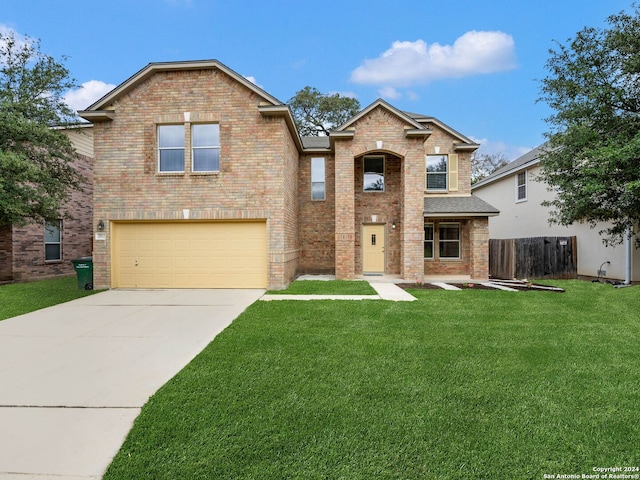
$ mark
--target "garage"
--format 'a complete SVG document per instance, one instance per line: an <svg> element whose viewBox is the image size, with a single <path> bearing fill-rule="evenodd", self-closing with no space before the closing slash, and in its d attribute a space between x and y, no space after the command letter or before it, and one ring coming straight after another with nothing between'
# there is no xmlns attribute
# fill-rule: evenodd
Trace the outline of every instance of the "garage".
<svg viewBox="0 0 640 480"><path fill-rule="evenodd" d="M112 224L112 288L267 288L267 245L266 222L199 222L180 221L176 222L116 222Z"/></svg>

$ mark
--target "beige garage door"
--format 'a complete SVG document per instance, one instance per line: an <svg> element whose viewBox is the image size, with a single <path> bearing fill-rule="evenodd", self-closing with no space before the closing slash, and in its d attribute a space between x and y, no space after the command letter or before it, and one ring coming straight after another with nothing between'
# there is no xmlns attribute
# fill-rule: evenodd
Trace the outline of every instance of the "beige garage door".
<svg viewBox="0 0 640 480"><path fill-rule="evenodd" d="M267 288L267 243L265 222L198 222L124 223L113 224L112 275L114 288Z"/></svg>

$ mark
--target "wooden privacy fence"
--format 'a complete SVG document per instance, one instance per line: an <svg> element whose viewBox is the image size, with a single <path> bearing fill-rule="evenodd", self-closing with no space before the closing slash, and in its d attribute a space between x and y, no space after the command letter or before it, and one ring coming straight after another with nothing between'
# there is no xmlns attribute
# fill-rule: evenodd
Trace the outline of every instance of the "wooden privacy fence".
<svg viewBox="0 0 640 480"><path fill-rule="evenodd" d="M489 273L492 278L510 279L514 278L523 279L534 279L549 278L564 279L577 277L577 240L575 236L569 237L540 237L509 239L489 239Z"/></svg>

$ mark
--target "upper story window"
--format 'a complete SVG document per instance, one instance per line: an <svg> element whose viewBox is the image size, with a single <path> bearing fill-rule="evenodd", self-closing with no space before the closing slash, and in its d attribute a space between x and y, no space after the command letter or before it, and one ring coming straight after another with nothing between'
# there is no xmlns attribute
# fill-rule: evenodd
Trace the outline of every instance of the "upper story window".
<svg viewBox="0 0 640 480"><path fill-rule="evenodd" d="M325 165L325 158L311 158L311 196L312 200L326 200Z"/></svg>
<svg viewBox="0 0 640 480"><path fill-rule="evenodd" d="M62 223L61 219L45 223L44 237L45 255L45 261L58 261L62 260L62 250L61 231Z"/></svg>
<svg viewBox="0 0 640 480"><path fill-rule="evenodd" d="M448 187L447 185L448 171L448 155L426 155L426 191L447 191Z"/></svg>
<svg viewBox="0 0 640 480"><path fill-rule="evenodd" d="M196 124L191 127L192 137L192 172L215 172L220 170L220 133L218 124Z"/></svg>
<svg viewBox="0 0 640 480"><path fill-rule="evenodd" d="M365 156L363 162L364 171L363 188L364 192L384 192L385 188L384 167L384 156Z"/></svg>
<svg viewBox="0 0 640 480"><path fill-rule="evenodd" d="M158 168L160 172L184 172L184 125L160 125L158 128L158 155L159 163Z"/></svg>
<svg viewBox="0 0 640 480"><path fill-rule="evenodd" d="M527 200L527 172L526 171L516 174L516 201L518 202Z"/></svg>

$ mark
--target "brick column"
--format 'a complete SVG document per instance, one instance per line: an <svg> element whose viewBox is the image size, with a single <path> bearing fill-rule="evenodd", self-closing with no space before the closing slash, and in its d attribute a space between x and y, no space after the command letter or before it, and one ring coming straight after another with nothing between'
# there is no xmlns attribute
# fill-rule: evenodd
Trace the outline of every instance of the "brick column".
<svg viewBox="0 0 640 480"><path fill-rule="evenodd" d="M422 143L416 140L406 152L403 162L402 222L401 231L402 235L401 266L401 276L407 280L415 280L424 276L424 252L423 248L424 232L424 196L425 168L424 151L422 147Z"/></svg>
<svg viewBox="0 0 640 480"><path fill-rule="evenodd" d="M335 148L335 266L336 279L353 279L355 274L355 229L354 160L349 141L336 141Z"/></svg>
<svg viewBox="0 0 640 480"><path fill-rule="evenodd" d="M481 280L488 279L489 275L489 238L488 217L474 219L471 221L470 238L470 253L471 257L470 274L472 278Z"/></svg>

